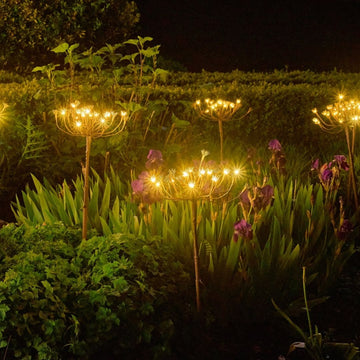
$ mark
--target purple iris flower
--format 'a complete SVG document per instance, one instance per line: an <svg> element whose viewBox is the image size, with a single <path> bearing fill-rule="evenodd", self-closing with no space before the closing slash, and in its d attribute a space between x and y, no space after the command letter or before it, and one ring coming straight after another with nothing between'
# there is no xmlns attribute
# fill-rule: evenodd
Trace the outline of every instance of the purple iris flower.
<svg viewBox="0 0 360 360"><path fill-rule="evenodd" d="M321 177L324 182L328 182L331 181L332 177L333 177L333 173L332 173L331 169L327 169L329 168L325 169L321 174Z"/></svg>
<svg viewBox="0 0 360 360"><path fill-rule="evenodd" d="M276 152L282 150L282 147L280 143L277 139L272 139L268 144L268 149L269 149Z"/></svg>
<svg viewBox="0 0 360 360"><path fill-rule="evenodd" d="M144 182L144 184L146 180L149 179L150 175L149 172L145 171L143 171L139 174L138 178Z"/></svg>
<svg viewBox="0 0 360 360"><path fill-rule="evenodd" d="M346 157L343 155L335 155L334 157L334 161L336 161L339 167L340 168L346 171L350 170L349 169L349 166L347 162Z"/></svg>
<svg viewBox="0 0 360 360"><path fill-rule="evenodd" d="M157 150L153 150L151 149L148 154L147 157L148 160L147 161L145 165L147 169L151 170L153 169L157 169L162 166L163 163L163 159L161 151Z"/></svg>
<svg viewBox="0 0 360 360"><path fill-rule="evenodd" d="M328 164L324 164L320 169L320 173L321 181L324 181L322 182L326 183L331 181L333 177L333 173L331 169L330 169Z"/></svg>
<svg viewBox="0 0 360 360"><path fill-rule="evenodd" d="M234 224L234 241L237 242L240 236L241 237L245 239L250 240L253 238L253 231L251 226L252 225L248 223L243 219Z"/></svg>
<svg viewBox="0 0 360 360"><path fill-rule="evenodd" d="M260 189L262 196L262 207L264 208L268 206L271 202L274 195L274 188L270 185L265 185Z"/></svg>
<svg viewBox="0 0 360 360"><path fill-rule="evenodd" d="M131 184L132 189L135 194L143 194L146 190L146 182L149 177L149 173L146 171L144 171L139 174L138 179L132 181Z"/></svg>
<svg viewBox="0 0 360 360"><path fill-rule="evenodd" d="M262 187L256 187L255 192L255 197L253 200L253 205L255 212L257 212L267 207L271 202L274 194L274 190L272 186L270 185L266 185Z"/></svg>
<svg viewBox="0 0 360 360"><path fill-rule="evenodd" d="M342 224L338 232L337 231L337 236L339 240L344 240L351 231L353 231L353 226L351 222L347 219L344 219Z"/></svg>
<svg viewBox="0 0 360 360"><path fill-rule="evenodd" d="M319 170L320 165L320 161L321 160L317 159L312 163L311 170Z"/></svg>
<svg viewBox="0 0 360 360"><path fill-rule="evenodd" d="M131 186L133 191L135 194L139 194L143 192L145 188L143 180L138 179L131 181Z"/></svg>

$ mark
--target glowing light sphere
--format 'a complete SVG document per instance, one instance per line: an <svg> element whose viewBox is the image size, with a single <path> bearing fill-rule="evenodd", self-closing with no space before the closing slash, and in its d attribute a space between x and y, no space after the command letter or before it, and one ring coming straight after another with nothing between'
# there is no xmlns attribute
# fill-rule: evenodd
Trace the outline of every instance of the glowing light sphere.
<svg viewBox="0 0 360 360"><path fill-rule="evenodd" d="M194 167L189 167L177 169L171 169L166 173L153 171L148 178L148 185L152 190L158 194L160 193L163 198L175 200L187 200L208 199L212 200L221 198L228 194L231 190L236 181L240 178L240 168L225 166L221 164L216 164L212 162L208 164L204 160L209 153L203 151L203 155L199 164Z"/></svg>
<svg viewBox="0 0 360 360"><path fill-rule="evenodd" d="M241 107L241 101L242 100L238 99L234 102L229 101L221 99L214 100L212 99L206 99L202 101L198 99L194 104L194 109L198 112L200 116L209 120L219 121L219 119L222 121L227 121L231 119L234 115Z"/></svg>
<svg viewBox="0 0 360 360"><path fill-rule="evenodd" d="M332 105L328 105L325 110L320 113L316 108L311 111L317 116L312 120L315 124L320 126L324 131L332 133L338 133L342 131L345 127L352 128L357 124L360 117L360 102L353 99L346 101L343 94L338 94L338 101Z"/></svg>
<svg viewBox="0 0 360 360"><path fill-rule="evenodd" d="M98 110L94 110L94 106L87 106L79 107L80 103L77 101L70 104L69 108L64 108L54 111L57 127L64 132L70 135L88 137L94 138L112 136L122 131L126 123L128 116L125 111L121 111L120 114L107 110L102 112Z"/></svg>

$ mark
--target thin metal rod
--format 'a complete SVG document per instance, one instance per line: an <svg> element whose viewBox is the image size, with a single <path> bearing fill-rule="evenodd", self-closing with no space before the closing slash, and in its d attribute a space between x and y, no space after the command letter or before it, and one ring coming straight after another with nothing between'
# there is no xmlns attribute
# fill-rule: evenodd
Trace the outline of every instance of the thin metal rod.
<svg viewBox="0 0 360 360"><path fill-rule="evenodd" d="M220 161L223 162L223 123L222 119L219 118L218 121L219 128L220 142Z"/></svg>
<svg viewBox="0 0 360 360"><path fill-rule="evenodd" d="M192 201L191 199L191 212L192 222L193 244L194 267L195 277L195 282L196 298L196 302L197 310L199 313L201 308L200 295L200 289L199 268L199 264L197 238L197 200L193 199Z"/></svg>
<svg viewBox="0 0 360 360"><path fill-rule="evenodd" d="M360 208L359 207L358 197L357 192L356 180L354 168L353 157L352 147L353 147L350 143L350 141L349 130L347 126L345 129L346 139L348 147L350 168L350 173L352 186L354 198L356 209Z"/></svg>
<svg viewBox="0 0 360 360"><path fill-rule="evenodd" d="M89 193L89 181L90 163L90 159L91 143L92 139L91 136L87 136L86 139L86 160L85 164L84 183L83 209L83 216L82 235L82 239L86 241L87 235L87 229L88 215Z"/></svg>

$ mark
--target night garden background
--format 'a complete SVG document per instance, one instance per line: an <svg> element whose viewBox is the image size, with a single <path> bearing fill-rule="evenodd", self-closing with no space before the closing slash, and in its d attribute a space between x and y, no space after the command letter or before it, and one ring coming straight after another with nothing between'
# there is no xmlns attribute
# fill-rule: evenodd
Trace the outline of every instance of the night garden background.
<svg viewBox="0 0 360 360"><path fill-rule="evenodd" d="M359 190L360 165L358 135L360 117L358 25L360 2L350 0L321 2L223 2L107 1L29 1L5 0L0 5L0 359L287 359L359 359Z"/></svg>

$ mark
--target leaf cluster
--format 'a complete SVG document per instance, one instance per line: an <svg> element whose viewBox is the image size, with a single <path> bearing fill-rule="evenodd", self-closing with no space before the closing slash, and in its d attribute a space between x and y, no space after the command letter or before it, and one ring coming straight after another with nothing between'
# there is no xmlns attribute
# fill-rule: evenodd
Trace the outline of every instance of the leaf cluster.
<svg viewBox="0 0 360 360"><path fill-rule="evenodd" d="M1 276L0 281L1 292L0 301L0 347L3 352L7 346L7 353L10 358L33 359L88 358L96 352L119 356L128 356L134 348L145 353L160 354L168 351L168 345L178 314L168 306L176 299L184 298L180 295L187 277L181 266L175 259L172 250L153 240L130 235L120 235L105 237L93 237L85 242L80 242L81 235L79 230L67 227L59 223L51 226L46 225L31 227L9 225L0 231L2 246L0 261Z"/></svg>

